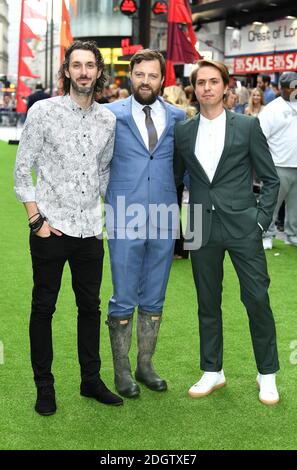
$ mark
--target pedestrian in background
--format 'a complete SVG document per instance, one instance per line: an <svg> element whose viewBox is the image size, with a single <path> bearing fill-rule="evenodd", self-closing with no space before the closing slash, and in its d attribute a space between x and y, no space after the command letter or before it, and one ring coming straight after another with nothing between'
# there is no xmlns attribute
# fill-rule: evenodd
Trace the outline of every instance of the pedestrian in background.
<svg viewBox="0 0 297 470"><path fill-rule="evenodd" d="M46 99L50 98L50 95L44 91L44 89L41 83L39 82L38 82L35 87L35 92L30 95L29 94L27 105L27 113L28 111L34 103L40 100Z"/></svg>
<svg viewBox="0 0 297 470"><path fill-rule="evenodd" d="M264 103L265 105L269 103L275 99L276 95L271 86L271 77L268 75L264 74L260 74L257 78L257 87L262 89L262 90L264 94Z"/></svg>
<svg viewBox="0 0 297 470"><path fill-rule="evenodd" d="M235 108L237 100L237 95L234 89L229 88L226 93L224 97L224 105L226 108L227 109L232 112L235 112Z"/></svg>
<svg viewBox="0 0 297 470"><path fill-rule="evenodd" d="M297 72L284 72L280 78L281 96L277 98L266 106L259 116L260 123L267 140L280 181L280 186L277 203L274 211L272 223L268 229L264 234L263 243L265 249L272 249L273 245L273 239L277 232L275 223L277 219L279 210L284 200L285 202L285 212L284 231L286 235L286 243L297 246L297 137L297 98L296 94L297 80Z"/></svg>
<svg viewBox="0 0 297 470"><path fill-rule="evenodd" d="M261 111L263 111L265 105L264 104L264 96L263 92L261 88L254 88L251 92L248 104L248 106L245 111L245 114L248 115L252 116L257 117Z"/></svg>

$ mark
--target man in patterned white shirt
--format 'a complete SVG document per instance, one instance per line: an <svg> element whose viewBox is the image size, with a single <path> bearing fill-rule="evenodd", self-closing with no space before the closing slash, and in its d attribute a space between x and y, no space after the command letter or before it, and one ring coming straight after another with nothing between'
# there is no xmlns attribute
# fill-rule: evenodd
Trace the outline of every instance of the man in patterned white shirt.
<svg viewBox="0 0 297 470"><path fill-rule="evenodd" d="M105 404L119 405L123 403L122 399L110 392L100 378L99 334L100 326L99 294L102 276L103 248L100 196L104 196L109 179L109 168L114 146L115 118L111 112L94 101L94 93L102 89L105 80L102 56L95 43L76 41L67 50L60 71L64 95L36 102L29 111L20 142L15 167L15 191L18 199L24 203L28 215L34 283L30 324L31 359L37 391L36 411L42 415L50 415L56 411L54 377L51 371L53 356L51 323L60 287L64 265L68 261L72 276L72 284L78 309L78 351L81 373L81 395L94 398ZM35 170L37 178L35 187L32 182L31 169Z"/></svg>

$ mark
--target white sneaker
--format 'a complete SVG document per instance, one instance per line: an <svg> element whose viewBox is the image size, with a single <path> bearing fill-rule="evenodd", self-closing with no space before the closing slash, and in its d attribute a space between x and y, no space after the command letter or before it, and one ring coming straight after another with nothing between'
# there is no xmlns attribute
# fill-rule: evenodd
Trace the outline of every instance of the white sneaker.
<svg viewBox="0 0 297 470"><path fill-rule="evenodd" d="M262 243L263 241L263 246L264 250L271 250L273 246L273 243L272 238L263 238Z"/></svg>
<svg viewBox="0 0 297 470"><path fill-rule="evenodd" d="M205 372L200 380L190 388L188 392L191 397L201 397L206 396L213 392L213 391L222 387L226 384L226 382L223 370L219 372Z"/></svg>
<svg viewBox="0 0 297 470"><path fill-rule="evenodd" d="M259 400L264 404L271 405L275 404L279 402L279 396L276 385L276 375L275 373L271 374L261 374L259 373L256 380L258 385L260 389L259 396Z"/></svg>

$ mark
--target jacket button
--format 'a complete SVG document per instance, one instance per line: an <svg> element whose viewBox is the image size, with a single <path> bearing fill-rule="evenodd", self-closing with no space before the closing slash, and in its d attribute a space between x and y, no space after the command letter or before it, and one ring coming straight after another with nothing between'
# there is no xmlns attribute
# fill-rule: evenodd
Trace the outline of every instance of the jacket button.
<svg viewBox="0 0 297 470"><path fill-rule="evenodd" d="M150 156L150 160L154 159L153 158L153 156Z"/></svg>

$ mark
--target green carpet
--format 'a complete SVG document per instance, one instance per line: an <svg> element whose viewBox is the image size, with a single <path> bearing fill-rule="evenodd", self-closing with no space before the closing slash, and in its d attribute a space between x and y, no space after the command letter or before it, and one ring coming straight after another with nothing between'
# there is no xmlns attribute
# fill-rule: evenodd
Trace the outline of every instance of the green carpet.
<svg viewBox="0 0 297 470"><path fill-rule="evenodd" d="M13 170L16 148L0 141L0 316L0 449L169 449L297 449L297 416L296 367L291 359L297 356L290 348L292 341L297 340L296 283L297 249L277 241L273 250L267 253L271 282L270 295L276 321L281 368L278 378L281 401L277 406L269 407L259 403L255 380L256 373L246 313L239 299L238 282L230 260L226 258L223 302L224 332L224 368L228 385L205 398L193 399L186 394L188 389L200 376L198 331L196 299L189 260L175 261L172 268L158 347L154 362L159 373L168 380L169 390L165 393L155 393L141 386L141 398L134 400L126 399L123 407L108 407L79 395L80 380L76 349L76 315L74 299L71 289L69 270L65 269L62 287L54 320L54 366L58 411L52 417L41 417L34 412L35 393L29 355L28 327L32 284L31 265L28 246L28 228L24 208L17 202L13 190ZM102 328L101 333L102 377L113 389L113 369L107 328L104 323L108 300L112 290L107 249L101 294L102 302ZM135 335L130 360L135 368Z"/></svg>

